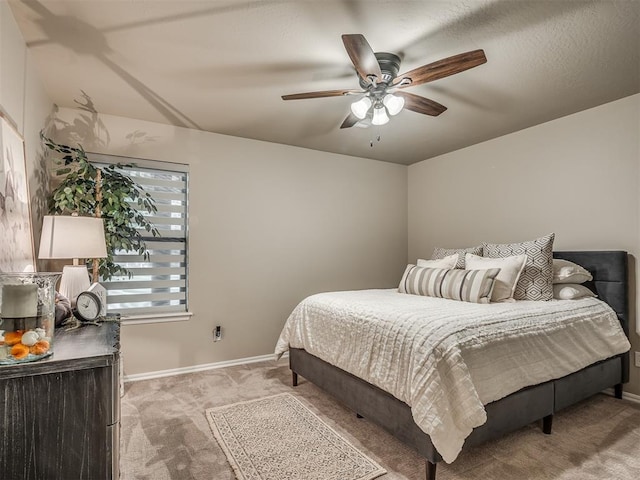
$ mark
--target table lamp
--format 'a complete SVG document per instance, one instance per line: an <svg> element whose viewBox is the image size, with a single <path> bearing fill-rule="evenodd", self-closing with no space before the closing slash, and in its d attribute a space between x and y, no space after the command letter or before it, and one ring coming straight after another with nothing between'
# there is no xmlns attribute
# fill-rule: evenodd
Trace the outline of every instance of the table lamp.
<svg viewBox="0 0 640 480"><path fill-rule="evenodd" d="M77 216L50 215L44 217L38 259L73 259L73 265L64 265L59 292L70 300L71 304L75 306L76 298L79 293L87 290L90 286L88 269L85 264L80 264L79 259L96 258L103 258L107 256L103 222L102 218Z"/></svg>

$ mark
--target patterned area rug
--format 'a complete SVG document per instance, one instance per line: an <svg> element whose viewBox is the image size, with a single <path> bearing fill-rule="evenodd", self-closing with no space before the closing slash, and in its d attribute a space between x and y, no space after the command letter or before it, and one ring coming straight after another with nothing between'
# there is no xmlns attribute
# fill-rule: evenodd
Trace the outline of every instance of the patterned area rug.
<svg viewBox="0 0 640 480"><path fill-rule="evenodd" d="M286 393L206 410L207 418L214 434L239 480L371 480L387 472L357 449L313 413L293 395Z"/></svg>

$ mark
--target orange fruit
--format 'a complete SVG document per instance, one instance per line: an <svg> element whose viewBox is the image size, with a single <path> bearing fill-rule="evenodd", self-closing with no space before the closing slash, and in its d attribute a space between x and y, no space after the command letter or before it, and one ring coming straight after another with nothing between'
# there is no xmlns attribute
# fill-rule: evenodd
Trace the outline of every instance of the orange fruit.
<svg viewBox="0 0 640 480"><path fill-rule="evenodd" d="M45 340L41 340L37 342L37 343L30 347L29 352L35 355L41 355L45 353L49 350L50 346L49 342Z"/></svg>
<svg viewBox="0 0 640 480"><path fill-rule="evenodd" d="M11 350L11 355L16 359L21 359L25 357L29 354L29 347L26 346L20 343L18 343L13 346Z"/></svg>
<svg viewBox="0 0 640 480"><path fill-rule="evenodd" d="M12 346L17 344L20 343L22 337L23 331L21 330L16 330L18 331L13 331L5 332L4 336L5 338L5 342L8 346Z"/></svg>

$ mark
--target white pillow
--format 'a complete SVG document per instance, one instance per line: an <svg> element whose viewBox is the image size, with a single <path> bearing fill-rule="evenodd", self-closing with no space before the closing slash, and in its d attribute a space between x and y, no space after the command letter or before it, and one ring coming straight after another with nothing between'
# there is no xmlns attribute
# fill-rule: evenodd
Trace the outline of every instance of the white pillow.
<svg viewBox="0 0 640 480"><path fill-rule="evenodd" d="M553 295L554 299L564 300L568 300L584 298L589 297L596 297L596 294L586 287L580 284L554 284L553 287Z"/></svg>
<svg viewBox="0 0 640 480"><path fill-rule="evenodd" d="M579 284L587 281L591 281L593 278L589 271L588 271L579 265L564 259L553 259L553 284L565 284L569 283L574 284Z"/></svg>
<svg viewBox="0 0 640 480"><path fill-rule="evenodd" d="M472 270L496 268L501 269L496 278L491 298L491 302L514 302L513 295L518 281L524 268L527 258L526 254L500 258L494 258L482 257L467 253L465 256L465 268Z"/></svg>
<svg viewBox="0 0 640 480"><path fill-rule="evenodd" d="M453 269L458 261L459 257L457 253L453 254L440 259L431 260L419 259L417 261L417 267L436 268Z"/></svg>

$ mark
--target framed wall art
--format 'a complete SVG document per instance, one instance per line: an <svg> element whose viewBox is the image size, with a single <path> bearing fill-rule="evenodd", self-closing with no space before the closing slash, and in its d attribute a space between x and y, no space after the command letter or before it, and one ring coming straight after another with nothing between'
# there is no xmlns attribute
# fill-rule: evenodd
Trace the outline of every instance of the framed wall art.
<svg viewBox="0 0 640 480"><path fill-rule="evenodd" d="M0 272L16 272L35 271L35 263L27 177L23 138L16 129L2 113L0 113Z"/></svg>

